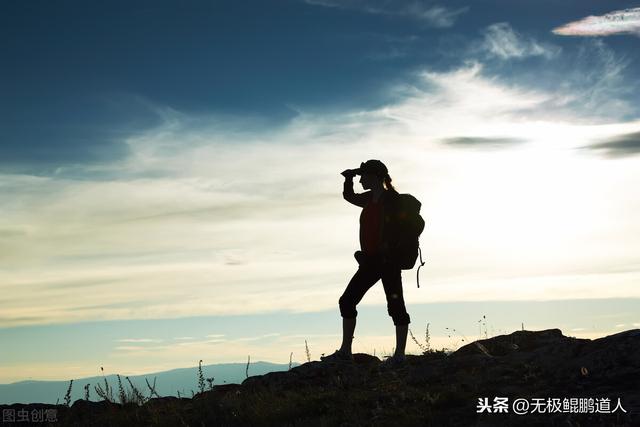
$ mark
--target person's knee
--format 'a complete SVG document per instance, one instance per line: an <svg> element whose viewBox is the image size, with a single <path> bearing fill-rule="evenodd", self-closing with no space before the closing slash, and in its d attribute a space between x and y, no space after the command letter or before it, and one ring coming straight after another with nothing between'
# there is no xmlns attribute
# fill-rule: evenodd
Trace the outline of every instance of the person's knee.
<svg viewBox="0 0 640 427"><path fill-rule="evenodd" d="M408 325L410 322L410 317L406 310L406 309L403 303L388 303L388 313L392 318L395 326Z"/></svg>
<svg viewBox="0 0 640 427"><path fill-rule="evenodd" d="M341 316L345 318L354 318L357 316L356 305L348 298L343 295L339 300L339 305Z"/></svg>
<svg viewBox="0 0 640 427"><path fill-rule="evenodd" d="M340 307L348 305L347 304L347 299L345 295L342 295L339 299L339 305Z"/></svg>
<svg viewBox="0 0 640 427"><path fill-rule="evenodd" d="M393 322L395 326L404 326L410 324L410 317L407 312L400 314L395 314L392 316Z"/></svg>

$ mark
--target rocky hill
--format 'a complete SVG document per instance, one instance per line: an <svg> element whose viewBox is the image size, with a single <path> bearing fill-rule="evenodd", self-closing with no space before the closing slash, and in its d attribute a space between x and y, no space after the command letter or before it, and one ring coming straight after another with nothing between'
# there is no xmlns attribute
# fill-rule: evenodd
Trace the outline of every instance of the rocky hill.
<svg viewBox="0 0 640 427"><path fill-rule="evenodd" d="M383 369L378 358L365 354L356 354L354 363L343 362L335 363L312 361L286 371L250 377L239 384L222 385L188 398L162 397L149 399L143 406L78 400L69 407L61 405L1 405L4 414L14 411L17 425L17 413L45 413L42 422L31 419L33 425L78 426L149 425L166 426L372 426L640 426L640 329L634 329L594 340L566 337L558 328L540 331L520 331L470 343L448 355L440 351L431 351L419 356L408 356L404 367Z"/></svg>

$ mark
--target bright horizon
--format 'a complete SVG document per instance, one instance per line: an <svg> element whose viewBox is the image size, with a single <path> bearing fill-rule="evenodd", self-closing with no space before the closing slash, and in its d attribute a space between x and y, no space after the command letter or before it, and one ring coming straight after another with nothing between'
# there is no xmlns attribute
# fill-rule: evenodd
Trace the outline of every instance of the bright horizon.
<svg viewBox="0 0 640 427"><path fill-rule="evenodd" d="M163 26L174 10L167 2L142 20L138 6L112 6L112 13L98 18L85 6L65 7L2 5L2 15L13 20L1 32L15 35L0 53L15 66L3 79L14 86L0 101L4 117L0 166L0 340L6 350L0 353L0 384L27 379L65 379L96 375L100 365L130 375L204 364L261 360L283 363L306 360L303 341L308 338L314 358L340 347L341 322L337 301L357 267L359 209L343 200L341 171L372 158L385 162L395 187L420 199L426 226L420 240L425 265L417 289L415 271L403 271L403 289L413 333L422 340L429 321L433 348L454 345L445 328L455 327L468 338L478 338L478 319L485 313L496 331L567 326L564 334L590 339L640 327L640 223L640 109L634 97L638 86L638 21L600 31L606 16L624 9L606 10L596 2L572 2L552 20L530 1L522 11L490 1L469 5L458 1L442 6L424 2L324 1L288 0L275 9L254 3L247 13L225 1L211 7L197 1L185 9L185 25ZM377 283L360 304L354 351L390 350L395 344L392 320L387 313L381 284ZM590 299L597 322L553 302L570 301L579 306ZM84 22L95 24L84 41L72 31ZM111 28L120 13L130 13L119 33ZM58 32L54 17L69 25L69 32ZM418 354L419 348L408 338L407 353ZM452 308L455 303L478 311L470 313ZM520 302L512 314L503 301ZM364 191L356 179L355 192Z"/></svg>

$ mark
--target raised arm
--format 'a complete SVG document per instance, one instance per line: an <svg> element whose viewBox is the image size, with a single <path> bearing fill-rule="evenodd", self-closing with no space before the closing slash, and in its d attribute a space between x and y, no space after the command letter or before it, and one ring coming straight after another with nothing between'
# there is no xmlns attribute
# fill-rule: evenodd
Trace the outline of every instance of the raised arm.
<svg viewBox="0 0 640 427"><path fill-rule="evenodd" d="M353 187L353 178L356 174L351 173L351 170L345 170L342 174L345 178L343 190L343 198L347 201L357 206L362 207L366 205L368 197L368 192L355 194Z"/></svg>

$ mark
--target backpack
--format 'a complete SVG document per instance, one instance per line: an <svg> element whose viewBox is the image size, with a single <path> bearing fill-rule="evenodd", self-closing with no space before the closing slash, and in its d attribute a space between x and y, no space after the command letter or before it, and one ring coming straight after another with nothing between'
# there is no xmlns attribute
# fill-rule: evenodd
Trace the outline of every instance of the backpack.
<svg viewBox="0 0 640 427"><path fill-rule="evenodd" d="M409 194L397 194L392 205L391 214L385 218L392 230L391 235L392 240L390 246L392 259L404 270L409 270L413 268L419 255L420 255L420 263L417 274L419 274L419 269L425 264L422 260L421 250L419 246L419 237L425 226L425 222L420 213L421 203L413 196ZM417 276L417 285L419 289L419 276Z"/></svg>

